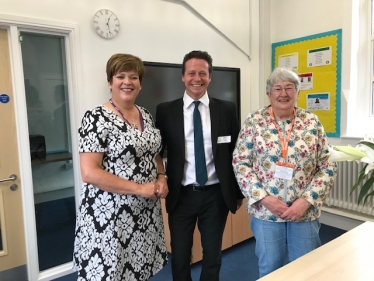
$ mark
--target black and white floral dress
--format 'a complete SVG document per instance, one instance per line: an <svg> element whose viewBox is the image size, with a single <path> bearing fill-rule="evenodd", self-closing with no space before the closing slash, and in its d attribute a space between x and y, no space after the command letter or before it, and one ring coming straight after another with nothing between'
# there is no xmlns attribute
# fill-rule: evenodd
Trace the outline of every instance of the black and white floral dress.
<svg viewBox="0 0 374 281"><path fill-rule="evenodd" d="M81 191L79 208L77 215L76 236L74 246L74 267L78 274L78 280L101 281L132 281L147 280L160 270L167 262L167 253L165 242L160 200L150 199L134 195L126 195L108 192L102 190L90 184L84 183ZM103 105L86 112L79 130L79 152L104 152L103 163L103 169L122 178L142 184L155 181L157 174L157 168L155 158L161 148L161 138L159 130L155 128L153 120L149 112L144 108L137 106L143 118L144 131L140 131L123 122L117 115Z"/></svg>

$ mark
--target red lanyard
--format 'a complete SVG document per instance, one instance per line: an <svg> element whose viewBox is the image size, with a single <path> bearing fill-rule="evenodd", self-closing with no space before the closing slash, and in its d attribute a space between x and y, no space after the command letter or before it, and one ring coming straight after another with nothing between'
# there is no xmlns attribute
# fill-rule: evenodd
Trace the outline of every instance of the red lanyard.
<svg viewBox="0 0 374 281"><path fill-rule="evenodd" d="M270 108L270 113L273 119L273 122L275 126L278 131L279 136L282 148L282 158L286 158L287 155L288 145L295 121L296 113L295 108L293 111L293 116L292 120L291 125L287 133L286 140L284 139L282 131L279 126L275 119L273 110L274 109Z"/></svg>

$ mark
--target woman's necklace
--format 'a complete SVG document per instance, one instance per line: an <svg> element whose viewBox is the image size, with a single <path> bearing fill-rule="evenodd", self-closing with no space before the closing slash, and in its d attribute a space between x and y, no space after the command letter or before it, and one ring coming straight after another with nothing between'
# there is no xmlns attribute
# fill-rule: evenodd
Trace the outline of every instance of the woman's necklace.
<svg viewBox="0 0 374 281"><path fill-rule="evenodd" d="M132 118L131 123L125 118L123 114L120 110L114 103L111 98L110 100L109 98L109 101L112 105L118 112L122 117L129 125L135 129L138 129L138 126L136 122L135 122Z"/></svg>

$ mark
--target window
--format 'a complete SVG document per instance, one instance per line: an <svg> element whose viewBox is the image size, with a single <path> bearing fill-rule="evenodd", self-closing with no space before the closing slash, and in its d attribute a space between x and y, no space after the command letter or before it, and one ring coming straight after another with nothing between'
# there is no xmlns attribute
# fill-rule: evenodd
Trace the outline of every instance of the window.
<svg viewBox="0 0 374 281"><path fill-rule="evenodd" d="M370 8L371 14L371 59L372 57L371 62L372 65L371 70L371 95L370 110L371 116L374 116L374 0L371 0L371 10Z"/></svg>
<svg viewBox="0 0 374 281"><path fill-rule="evenodd" d="M30 32L21 32L22 40L21 46L26 100L32 171L32 178L34 198L39 270L42 271L71 261L74 242L75 215L74 178L71 143L69 104L65 47L65 35L52 35Z"/></svg>
<svg viewBox="0 0 374 281"><path fill-rule="evenodd" d="M341 111L342 115L342 138L348 138L361 139L365 137L374 135L374 107L373 103L374 89L374 21L372 21L372 13L374 16L374 0L357 0L350 3L351 6L346 18L343 18L343 38L342 89L342 107Z"/></svg>

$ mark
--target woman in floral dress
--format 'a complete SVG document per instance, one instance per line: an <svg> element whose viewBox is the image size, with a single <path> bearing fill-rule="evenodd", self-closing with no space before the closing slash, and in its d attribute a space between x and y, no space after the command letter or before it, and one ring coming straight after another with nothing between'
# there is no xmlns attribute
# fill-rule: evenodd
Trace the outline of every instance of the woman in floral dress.
<svg viewBox="0 0 374 281"><path fill-rule="evenodd" d="M233 155L233 166L239 186L243 194L247 199L247 208L251 218L251 228L256 239L256 254L259 260L259 273L261 277L313 250L321 245L319 235L321 207L324 200L333 185L337 165L329 163L330 149L324 129L317 116L310 112L295 106L300 90L300 81L298 75L290 70L283 68L276 68L268 78L266 90L270 105L248 115L240 132Z"/></svg>
<svg viewBox="0 0 374 281"><path fill-rule="evenodd" d="M115 54L107 61L107 79L111 94L110 100L104 104L86 112L79 130L79 145L81 173L84 184L80 196L80 203L77 216L76 235L74 249L74 267L78 274L78 280L113 281L147 280L159 271L167 262L167 253L165 243L160 198L166 198L168 190L163 162L159 154L161 147L161 137L158 129L156 129L151 115L146 109L134 104L140 89L145 67L140 59L129 54Z"/></svg>

